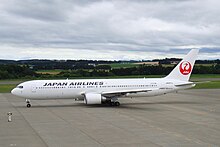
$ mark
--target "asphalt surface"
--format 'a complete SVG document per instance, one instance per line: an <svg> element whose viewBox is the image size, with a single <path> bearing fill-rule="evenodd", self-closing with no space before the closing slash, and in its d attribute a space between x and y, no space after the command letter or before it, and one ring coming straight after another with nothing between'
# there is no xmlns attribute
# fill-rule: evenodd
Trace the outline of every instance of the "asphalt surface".
<svg viewBox="0 0 220 147"><path fill-rule="evenodd" d="M120 99L121 107L113 107L100 105L92 106L85 105L81 102L76 102L72 100L58 100L32 101L32 107L27 109L24 100L9 94L0 94L0 146L39 147L49 146L53 147L78 146L87 146L91 147L104 146L163 146L200 146L220 146L220 89L214 90L188 90L156 97L129 99ZM8 122L7 112L12 112L12 122Z"/></svg>

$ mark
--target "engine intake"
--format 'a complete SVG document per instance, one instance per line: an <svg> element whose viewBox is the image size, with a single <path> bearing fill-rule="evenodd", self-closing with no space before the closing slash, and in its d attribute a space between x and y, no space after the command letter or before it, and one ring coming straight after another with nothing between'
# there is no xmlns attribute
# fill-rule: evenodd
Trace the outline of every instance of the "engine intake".
<svg viewBox="0 0 220 147"><path fill-rule="evenodd" d="M101 96L101 94L91 93L87 93L89 94L85 94L84 103L87 104L101 104L103 100L104 102L106 100L106 98Z"/></svg>

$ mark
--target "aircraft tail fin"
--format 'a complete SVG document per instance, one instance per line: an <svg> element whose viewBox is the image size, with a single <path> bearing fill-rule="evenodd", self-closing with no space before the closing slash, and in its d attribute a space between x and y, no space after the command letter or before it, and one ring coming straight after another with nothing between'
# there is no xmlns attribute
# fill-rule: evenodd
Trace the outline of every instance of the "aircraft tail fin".
<svg viewBox="0 0 220 147"><path fill-rule="evenodd" d="M189 81L190 76L192 72L194 64L198 54L199 50L200 49L192 49L179 63L171 72L169 72L171 73L164 78L173 79L177 79L183 81Z"/></svg>

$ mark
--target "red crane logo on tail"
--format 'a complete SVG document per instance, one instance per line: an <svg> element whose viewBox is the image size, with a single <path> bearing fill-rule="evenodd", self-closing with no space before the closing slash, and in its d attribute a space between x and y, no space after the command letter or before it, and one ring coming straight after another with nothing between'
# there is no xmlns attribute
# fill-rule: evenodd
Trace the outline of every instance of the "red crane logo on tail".
<svg viewBox="0 0 220 147"><path fill-rule="evenodd" d="M180 67L180 71L183 75L187 75L191 72L192 68L191 64L187 61L184 61L180 64L179 69Z"/></svg>

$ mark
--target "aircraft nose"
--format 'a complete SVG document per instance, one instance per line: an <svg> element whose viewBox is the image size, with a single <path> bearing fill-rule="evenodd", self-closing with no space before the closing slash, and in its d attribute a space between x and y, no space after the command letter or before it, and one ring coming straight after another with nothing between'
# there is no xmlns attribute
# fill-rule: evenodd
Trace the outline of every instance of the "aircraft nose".
<svg viewBox="0 0 220 147"><path fill-rule="evenodd" d="M11 93L14 95L18 96L19 94L19 90L16 88L15 88L11 90Z"/></svg>
<svg viewBox="0 0 220 147"><path fill-rule="evenodd" d="M16 93L16 88L15 88L11 90L11 92L14 96Z"/></svg>

